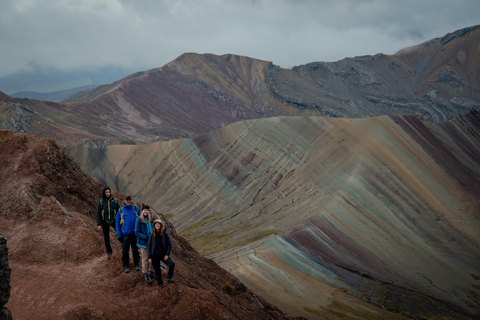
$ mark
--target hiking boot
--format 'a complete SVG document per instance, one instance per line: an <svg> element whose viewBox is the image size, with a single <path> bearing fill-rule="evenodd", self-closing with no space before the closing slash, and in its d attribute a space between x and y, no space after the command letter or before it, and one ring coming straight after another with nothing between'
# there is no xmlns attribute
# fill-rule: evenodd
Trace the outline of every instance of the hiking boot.
<svg viewBox="0 0 480 320"><path fill-rule="evenodd" d="M167 279L167 282L170 283L176 283L176 280L172 279Z"/></svg>
<svg viewBox="0 0 480 320"><path fill-rule="evenodd" d="M163 287L163 285L159 285L158 290L156 291L160 291Z"/></svg>
<svg viewBox="0 0 480 320"><path fill-rule="evenodd" d="M124 273L129 273L130 269L128 266L125 266L124 269Z"/></svg>
<svg viewBox="0 0 480 320"><path fill-rule="evenodd" d="M152 282L148 274L149 273L145 273L145 280L147 284L151 284Z"/></svg>
<svg viewBox="0 0 480 320"><path fill-rule="evenodd" d="M156 279L156 276L154 271L150 271L149 274L150 278L152 279Z"/></svg>
<svg viewBox="0 0 480 320"><path fill-rule="evenodd" d="M135 269L136 271L140 271L141 269L139 265L135 265Z"/></svg>

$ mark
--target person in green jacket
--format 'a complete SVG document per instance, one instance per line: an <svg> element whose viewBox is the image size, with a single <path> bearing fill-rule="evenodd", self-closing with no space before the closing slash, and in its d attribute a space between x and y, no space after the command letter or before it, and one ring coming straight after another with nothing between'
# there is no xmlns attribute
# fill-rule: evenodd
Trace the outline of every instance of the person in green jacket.
<svg viewBox="0 0 480 320"><path fill-rule="evenodd" d="M117 200L112 195L111 189L108 186L103 189L101 198L97 204L97 213L96 217L97 223L97 227L99 232L103 232L105 245L108 259L110 259L112 255L112 250L110 242L110 228L113 228L115 231L115 225L116 215L119 210L119 204Z"/></svg>

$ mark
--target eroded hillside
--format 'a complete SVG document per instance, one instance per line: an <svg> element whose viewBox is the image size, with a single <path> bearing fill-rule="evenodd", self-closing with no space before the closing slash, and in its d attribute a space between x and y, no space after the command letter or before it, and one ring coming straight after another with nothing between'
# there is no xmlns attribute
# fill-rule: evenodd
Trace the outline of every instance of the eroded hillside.
<svg viewBox="0 0 480 320"><path fill-rule="evenodd" d="M189 139L155 143L142 146L110 146L106 148L79 148L71 151L73 157L89 174L122 190L126 189L167 215L179 231L202 253L206 254L286 312L321 319L326 311L355 312L340 291L398 313L414 317L468 318L479 314L479 262L480 192L480 127L479 110L475 110L451 121L437 124L423 122L412 116L387 116L364 119L341 119L317 117L282 117L244 121Z"/></svg>

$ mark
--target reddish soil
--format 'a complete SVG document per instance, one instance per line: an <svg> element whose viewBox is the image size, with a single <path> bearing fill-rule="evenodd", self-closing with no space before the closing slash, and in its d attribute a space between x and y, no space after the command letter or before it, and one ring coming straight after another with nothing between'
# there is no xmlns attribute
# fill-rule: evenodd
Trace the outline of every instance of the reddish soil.
<svg viewBox="0 0 480 320"><path fill-rule="evenodd" d="M0 130L0 177L3 182L0 186L0 198L3 204L0 210L0 234L6 238L9 251L9 264L12 270L10 300L5 306L11 310L14 319L116 319L293 319L245 287L238 279L221 268L214 262L199 255L184 238L177 235L173 226L167 220L167 229L171 237L173 249L171 256L176 263L175 276L177 283L167 285L158 293L156 284L147 286L141 272L132 270L129 274L123 273L119 243L111 234L115 254L107 261L102 234L98 232L94 218L96 205L103 186L83 173L52 140ZM162 215L154 213L164 219Z"/></svg>

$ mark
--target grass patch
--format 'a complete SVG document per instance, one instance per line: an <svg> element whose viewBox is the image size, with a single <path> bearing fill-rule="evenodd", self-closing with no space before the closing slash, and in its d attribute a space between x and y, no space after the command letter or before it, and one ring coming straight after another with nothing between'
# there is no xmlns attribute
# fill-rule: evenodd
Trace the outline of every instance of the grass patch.
<svg viewBox="0 0 480 320"><path fill-rule="evenodd" d="M169 220L175 216L173 215L168 213L166 214L162 213L165 218Z"/></svg>
<svg viewBox="0 0 480 320"><path fill-rule="evenodd" d="M203 220L191 226L180 233L180 235L186 238L189 238L196 230L201 228L206 225L207 225L216 220L221 216L221 213L218 213L208 217L208 220Z"/></svg>
<svg viewBox="0 0 480 320"><path fill-rule="evenodd" d="M234 236L240 234L241 227L232 227L218 232L208 231L201 233L199 233L189 237L185 236L185 237L200 254L206 256L229 249L231 248L248 244L278 232L275 230L268 230L259 232L249 233L245 236L239 237Z"/></svg>
<svg viewBox="0 0 480 320"><path fill-rule="evenodd" d="M233 293L234 289L232 285L228 282L226 282L223 287L223 291L228 294L231 295Z"/></svg>

